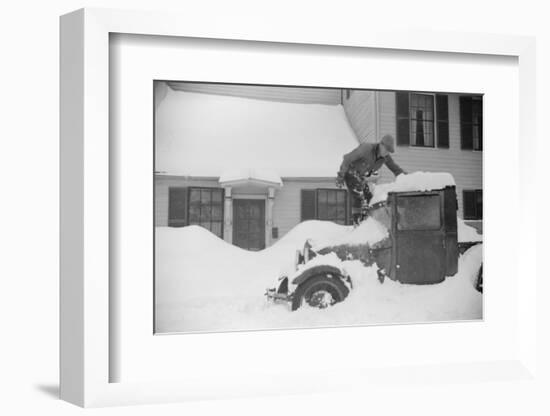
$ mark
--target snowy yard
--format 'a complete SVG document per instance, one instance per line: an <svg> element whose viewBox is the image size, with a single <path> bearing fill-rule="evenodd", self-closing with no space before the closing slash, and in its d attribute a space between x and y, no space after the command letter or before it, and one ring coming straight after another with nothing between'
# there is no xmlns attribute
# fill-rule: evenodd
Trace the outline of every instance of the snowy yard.
<svg viewBox="0 0 550 416"><path fill-rule="evenodd" d="M266 288L273 287L279 274L294 270L295 251L302 248L307 237L316 241L337 241L351 235L352 227L321 221L307 221L298 225L275 244L259 252L246 251L227 243L205 229L197 226L178 228L156 227L156 329L160 333L173 332L218 331L308 327L444 321L482 319L482 294L476 291L472 282L481 262L482 254L481 244L470 249L459 258L459 272L441 283L433 285L406 285L387 279L382 285L378 280L375 266L365 267L358 261L344 261L343 265L352 278L354 287L345 301L323 310L306 307L292 313L287 304L268 302L264 294ZM459 232L473 233L461 223Z"/></svg>

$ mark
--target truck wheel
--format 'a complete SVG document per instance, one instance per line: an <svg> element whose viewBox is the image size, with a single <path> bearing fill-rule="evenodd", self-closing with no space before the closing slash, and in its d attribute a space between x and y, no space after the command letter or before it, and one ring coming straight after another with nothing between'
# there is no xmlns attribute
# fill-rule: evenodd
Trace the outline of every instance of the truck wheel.
<svg viewBox="0 0 550 416"><path fill-rule="evenodd" d="M327 275L317 275L300 284L294 293L292 301L292 311L296 310L305 303L312 307L323 309L336 303L343 301L349 293L349 290L339 277L330 277Z"/></svg>
<svg viewBox="0 0 550 416"><path fill-rule="evenodd" d="M479 269L476 283L476 290L482 293L483 293L483 264L482 264Z"/></svg>

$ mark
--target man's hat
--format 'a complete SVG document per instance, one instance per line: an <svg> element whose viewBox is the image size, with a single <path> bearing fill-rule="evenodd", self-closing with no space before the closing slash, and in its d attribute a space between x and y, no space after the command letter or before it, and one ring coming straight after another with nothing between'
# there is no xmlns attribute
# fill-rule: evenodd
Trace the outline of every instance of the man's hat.
<svg viewBox="0 0 550 416"><path fill-rule="evenodd" d="M391 153L394 153L395 151L395 141L392 135L386 134L388 135L383 136L380 142L380 143L384 145L387 150Z"/></svg>

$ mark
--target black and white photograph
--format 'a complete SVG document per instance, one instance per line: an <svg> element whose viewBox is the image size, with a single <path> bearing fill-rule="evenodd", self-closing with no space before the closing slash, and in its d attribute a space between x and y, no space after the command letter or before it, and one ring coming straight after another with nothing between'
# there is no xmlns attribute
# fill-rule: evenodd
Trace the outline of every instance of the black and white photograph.
<svg viewBox="0 0 550 416"><path fill-rule="evenodd" d="M175 81L154 81L154 109L155 333L209 332L475 320L483 319L482 237L483 231L483 97L478 94L185 82Z"/></svg>

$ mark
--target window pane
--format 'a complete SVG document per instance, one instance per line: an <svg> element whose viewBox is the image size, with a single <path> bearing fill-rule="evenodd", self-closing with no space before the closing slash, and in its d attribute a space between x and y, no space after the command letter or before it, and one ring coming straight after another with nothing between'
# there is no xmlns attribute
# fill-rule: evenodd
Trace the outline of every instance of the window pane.
<svg viewBox="0 0 550 416"><path fill-rule="evenodd" d="M192 224L196 224L200 222L200 205L196 203L194 203L189 205L189 223Z"/></svg>
<svg viewBox="0 0 550 416"><path fill-rule="evenodd" d="M317 193L317 219L335 221L335 222L344 223L346 216L346 196L347 194L345 190L325 190L319 189Z"/></svg>
<svg viewBox="0 0 550 416"><path fill-rule="evenodd" d="M211 205L203 204L201 206L201 221L208 221L208 223L211 219L211 213L212 209Z"/></svg>
<svg viewBox="0 0 550 416"><path fill-rule="evenodd" d="M202 189L201 192L201 204L210 204L212 191L208 189Z"/></svg>
<svg viewBox="0 0 550 416"><path fill-rule="evenodd" d="M212 190L212 201L215 203L222 203L222 196L223 192L220 188L219 190Z"/></svg>
<svg viewBox="0 0 550 416"><path fill-rule="evenodd" d="M212 205L212 208L211 217L213 221L218 221L222 220L222 205L220 204L218 205Z"/></svg>
<svg viewBox="0 0 550 416"><path fill-rule="evenodd" d="M415 146L423 146L434 147L434 96L425 94L411 94L411 98L409 111L410 119L410 132L411 136L410 143Z"/></svg>
<svg viewBox="0 0 550 416"><path fill-rule="evenodd" d="M439 195L424 195L420 196L406 196L398 197L397 201L398 223L398 230L405 230L439 229L441 225L440 216L440 200Z"/></svg>
<svg viewBox="0 0 550 416"><path fill-rule="evenodd" d="M318 219L323 220L329 219L327 217L327 198L328 198L326 190L318 190L317 195L317 201Z"/></svg>
<svg viewBox="0 0 550 416"><path fill-rule="evenodd" d="M222 223L220 222L213 222L211 225L211 232L221 238L222 236Z"/></svg>
<svg viewBox="0 0 550 416"><path fill-rule="evenodd" d="M190 192L190 201L193 202L200 202L200 196L201 192L200 189L191 189Z"/></svg>

